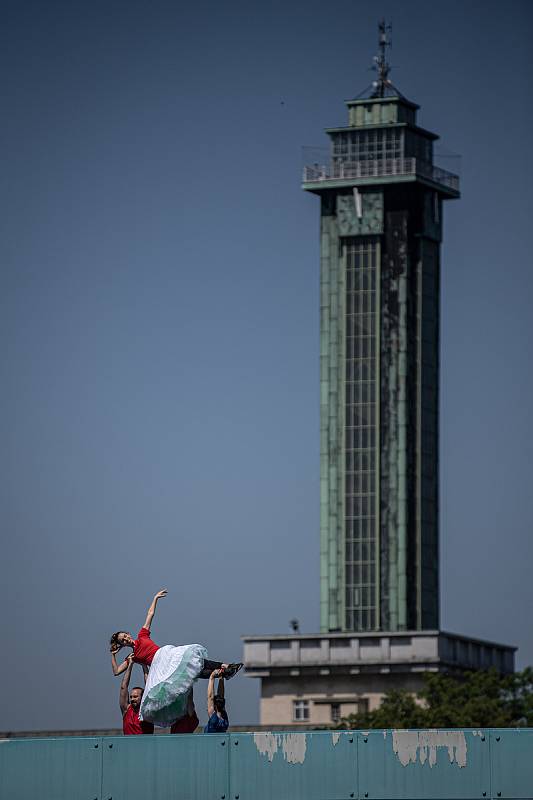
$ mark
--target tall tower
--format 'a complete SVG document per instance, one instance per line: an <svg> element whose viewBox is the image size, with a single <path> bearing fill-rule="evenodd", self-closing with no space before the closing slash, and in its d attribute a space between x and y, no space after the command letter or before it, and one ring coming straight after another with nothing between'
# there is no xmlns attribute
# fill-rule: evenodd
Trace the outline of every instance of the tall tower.
<svg viewBox="0 0 533 800"><path fill-rule="evenodd" d="M453 673L493 667L504 674L514 672L514 647L439 630L438 509L438 416L440 253L443 200L460 197L458 177L435 166L433 148L436 135L416 125L417 105L407 100L391 83L386 55L388 32L384 22L380 24L379 55L374 59L377 78L364 96L347 101L348 126L328 130L331 141L330 153L304 168L303 188L321 197L321 347L321 632L243 635L246 673L261 680L260 720L263 725L334 725L349 714L377 708L388 690L403 688L416 694L422 688L424 671Z"/></svg>
<svg viewBox="0 0 533 800"><path fill-rule="evenodd" d="M440 250L443 200L459 197L458 177L434 165L433 146L438 136L416 125L417 105L406 99L391 83L386 55L387 28L380 23L380 54L374 58L377 77L366 96L347 101L348 126L326 130L332 142L328 162L304 167L303 189L319 195L321 204L321 432L321 628L322 632L432 630L439 628L438 530L438 427Z"/></svg>

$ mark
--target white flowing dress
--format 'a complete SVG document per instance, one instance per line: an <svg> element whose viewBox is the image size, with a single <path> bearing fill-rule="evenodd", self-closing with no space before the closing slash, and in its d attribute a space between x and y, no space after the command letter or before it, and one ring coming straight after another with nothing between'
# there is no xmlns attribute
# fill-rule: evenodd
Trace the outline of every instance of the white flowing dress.
<svg viewBox="0 0 533 800"><path fill-rule="evenodd" d="M139 719L150 722L159 727L169 727L186 713L189 689L202 670L204 661L207 656L207 649L198 643L180 646L167 645L159 648L155 654L148 675L139 712Z"/></svg>

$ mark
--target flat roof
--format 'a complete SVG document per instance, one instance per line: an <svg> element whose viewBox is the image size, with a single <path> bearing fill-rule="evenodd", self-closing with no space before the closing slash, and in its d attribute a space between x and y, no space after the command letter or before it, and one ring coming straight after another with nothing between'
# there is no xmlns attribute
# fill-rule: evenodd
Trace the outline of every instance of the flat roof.
<svg viewBox="0 0 533 800"><path fill-rule="evenodd" d="M404 638L413 638L446 637L457 640L502 649L516 651L519 647L465 635L452 633L447 631L429 630L425 631L415 630L413 631L370 631L360 632L354 631L323 633L304 633L260 635L256 634L250 635L241 635L242 641L279 641L298 640L354 638L363 639Z"/></svg>

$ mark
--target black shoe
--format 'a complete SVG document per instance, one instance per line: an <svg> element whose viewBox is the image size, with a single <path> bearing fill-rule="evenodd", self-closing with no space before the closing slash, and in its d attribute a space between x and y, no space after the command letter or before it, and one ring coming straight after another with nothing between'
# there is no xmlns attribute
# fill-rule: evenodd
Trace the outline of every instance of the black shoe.
<svg viewBox="0 0 533 800"><path fill-rule="evenodd" d="M238 673L243 666L243 663L232 663L223 669L223 674L220 676L227 680L231 678Z"/></svg>

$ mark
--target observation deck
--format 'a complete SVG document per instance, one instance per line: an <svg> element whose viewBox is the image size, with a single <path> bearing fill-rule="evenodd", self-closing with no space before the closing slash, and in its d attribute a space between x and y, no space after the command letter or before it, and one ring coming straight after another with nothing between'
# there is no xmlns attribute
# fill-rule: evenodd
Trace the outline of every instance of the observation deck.
<svg viewBox="0 0 533 800"><path fill-rule="evenodd" d="M456 198L460 197L459 176L429 162L412 157L389 159L376 159L361 161L352 161L335 158L324 164L304 165L302 188L317 194L324 190L340 188L344 186L360 186L404 182L420 181L449 198Z"/></svg>

